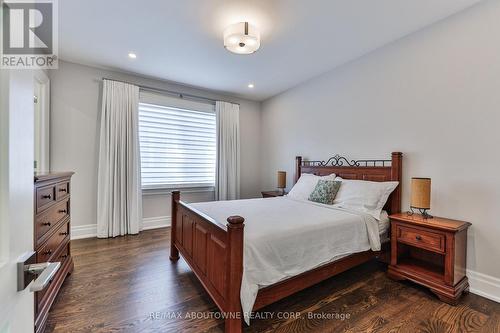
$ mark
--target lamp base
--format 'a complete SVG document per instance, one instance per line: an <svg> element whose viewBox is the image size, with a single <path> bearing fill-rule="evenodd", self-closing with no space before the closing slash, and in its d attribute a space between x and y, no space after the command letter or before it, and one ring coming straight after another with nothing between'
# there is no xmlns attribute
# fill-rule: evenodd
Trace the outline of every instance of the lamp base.
<svg viewBox="0 0 500 333"><path fill-rule="evenodd" d="M421 214L424 219L432 219L433 217L433 216L427 213L428 209L412 207L410 207L410 211L407 212L407 213L408 216L412 216L414 213L413 209L415 208L418 209L419 213Z"/></svg>

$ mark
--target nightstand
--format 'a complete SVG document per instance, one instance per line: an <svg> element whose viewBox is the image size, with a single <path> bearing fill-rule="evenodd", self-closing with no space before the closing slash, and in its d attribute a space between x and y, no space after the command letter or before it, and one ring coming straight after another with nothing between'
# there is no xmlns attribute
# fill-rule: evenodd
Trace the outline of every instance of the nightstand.
<svg viewBox="0 0 500 333"><path fill-rule="evenodd" d="M284 192L275 190L276 191L262 191L261 193L263 198L276 197L282 196L287 194L286 191L283 195L283 193Z"/></svg>
<svg viewBox="0 0 500 333"><path fill-rule="evenodd" d="M468 292L469 286L466 271L467 229L472 223L437 217L425 220L419 213L409 216L405 213L390 215L391 225L391 262L388 268L388 276L396 280L409 280L427 287L443 301L456 306L463 292Z"/></svg>

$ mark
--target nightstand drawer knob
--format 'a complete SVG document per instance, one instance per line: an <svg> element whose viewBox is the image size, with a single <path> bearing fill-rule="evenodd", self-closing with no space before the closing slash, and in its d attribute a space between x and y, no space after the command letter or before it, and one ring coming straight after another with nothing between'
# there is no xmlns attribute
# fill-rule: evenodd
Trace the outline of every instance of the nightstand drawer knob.
<svg viewBox="0 0 500 333"><path fill-rule="evenodd" d="M414 238L416 238L416 240L420 241L422 238L420 235L418 235Z"/></svg>

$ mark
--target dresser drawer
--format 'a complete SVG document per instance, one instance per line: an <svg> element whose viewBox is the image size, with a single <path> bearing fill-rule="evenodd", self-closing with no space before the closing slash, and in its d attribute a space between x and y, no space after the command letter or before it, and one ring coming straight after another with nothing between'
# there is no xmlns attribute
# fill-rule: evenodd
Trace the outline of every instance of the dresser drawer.
<svg viewBox="0 0 500 333"><path fill-rule="evenodd" d="M61 248L50 262L60 262L61 264L60 269L49 283L49 285L44 289L38 292L36 292L37 308L42 308L53 289L58 287L57 285L60 279L59 275L62 274L62 269L66 261L69 260L69 251L70 243L68 242L62 249Z"/></svg>
<svg viewBox="0 0 500 333"><path fill-rule="evenodd" d="M49 186L41 187L36 189L36 203L35 201L36 209L36 213L42 212L45 209L49 207L55 202L56 202L55 185L51 185Z"/></svg>
<svg viewBox="0 0 500 333"><path fill-rule="evenodd" d="M41 263L51 261L58 261L56 257L56 252L64 241L66 237L69 237L69 219L58 228L54 234L52 234L45 244L37 251L37 262Z"/></svg>
<svg viewBox="0 0 500 333"><path fill-rule="evenodd" d="M429 231L401 225L397 225L397 240L401 242L421 248L437 252L444 253L445 251L445 235L441 233Z"/></svg>
<svg viewBox="0 0 500 333"><path fill-rule="evenodd" d="M70 254L70 243L69 241L59 253L58 251L57 257L53 259L54 262L58 262L57 261L61 262L61 266L63 265L65 261L69 258Z"/></svg>
<svg viewBox="0 0 500 333"><path fill-rule="evenodd" d="M70 194L70 183L68 180L67 182L59 183L56 186L56 190L55 188L56 194L56 200L59 200Z"/></svg>
<svg viewBox="0 0 500 333"><path fill-rule="evenodd" d="M35 219L35 230L36 242L35 246L38 246L41 242L44 235L50 230L55 227L58 222L68 217L69 215L69 198L68 198L50 208L41 215L38 215Z"/></svg>

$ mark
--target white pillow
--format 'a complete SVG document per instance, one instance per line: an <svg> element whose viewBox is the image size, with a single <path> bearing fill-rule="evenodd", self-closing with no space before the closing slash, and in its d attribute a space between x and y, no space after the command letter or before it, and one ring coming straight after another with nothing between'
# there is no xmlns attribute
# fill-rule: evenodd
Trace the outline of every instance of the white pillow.
<svg viewBox="0 0 500 333"><path fill-rule="evenodd" d="M378 182L358 180L348 180L338 177L334 180L343 181L336 196L333 204L338 207L350 209L366 213L374 217L375 219L380 220L381 212L388 199L389 196L398 185L400 183L396 181L382 182Z"/></svg>
<svg viewBox="0 0 500 333"><path fill-rule="evenodd" d="M307 200L315 188L317 184L320 179L327 180L334 180L336 175L332 174L325 176L318 176L311 174L304 173L300 177L297 182L292 188L288 194L289 197L300 200Z"/></svg>

